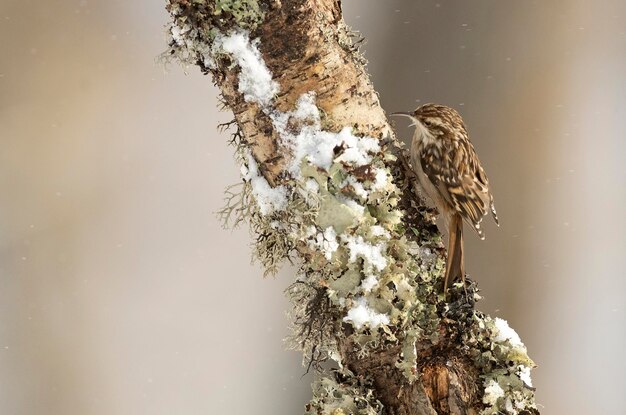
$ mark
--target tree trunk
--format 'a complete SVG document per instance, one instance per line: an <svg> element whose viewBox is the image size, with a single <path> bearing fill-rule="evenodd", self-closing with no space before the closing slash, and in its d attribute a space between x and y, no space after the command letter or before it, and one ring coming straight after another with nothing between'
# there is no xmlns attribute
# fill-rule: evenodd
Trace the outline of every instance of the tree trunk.
<svg viewBox="0 0 626 415"><path fill-rule="evenodd" d="M441 294L445 254L432 210L425 208L414 188L405 150L398 144L366 72L352 34L342 20L340 0L170 0L167 8L171 16L169 54L186 64L197 64L203 72L210 73L222 92L223 104L235 114L233 144L243 167L241 192L232 194L223 214L236 220L246 219L257 236L256 253L268 272L272 272L282 259L296 259L301 265L297 281L287 290L294 303L294 345L303 350L305 363L319 370L312 400L306 407L306 414L537 414L529 372L534 365L517 335L503 319L492 319L474 310L476 291L474 283L454 284L447 299ZM320 363L330 358L340 368L323 370Z"/></svg>

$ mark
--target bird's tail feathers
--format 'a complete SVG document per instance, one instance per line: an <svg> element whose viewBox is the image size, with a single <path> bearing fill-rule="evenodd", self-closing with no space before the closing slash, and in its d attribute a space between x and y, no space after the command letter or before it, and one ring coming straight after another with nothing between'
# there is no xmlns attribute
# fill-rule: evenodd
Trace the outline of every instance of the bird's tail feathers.
<svg viewBox="0 0 626 415"><path fill-rule="evenodd" d="M495 206L494 201L493 195L490 194L490 209L494 220L497 226L498 225L499 227L499 222Z"/></svg>
<svg viewBox="0 0 626 415"><path fill-rule="evenodd" d="M449 224L449 233L448 256L446 264L446 268L444 284L444 296L447 292L447 287L459 278L464 279L464 259L463 236L463 222L462 217L455 212L451 217Z"/></svg>

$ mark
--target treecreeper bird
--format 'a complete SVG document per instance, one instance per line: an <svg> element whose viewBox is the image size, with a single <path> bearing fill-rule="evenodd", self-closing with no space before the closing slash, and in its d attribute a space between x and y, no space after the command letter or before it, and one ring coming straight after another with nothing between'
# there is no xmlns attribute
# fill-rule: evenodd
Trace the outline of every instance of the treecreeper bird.
<svg viewBox="0 0 626 415"><path fill-rule="evenodd" d="M469 139L465 124L457 111L444 105L426 104L419 107L413 112L401 112L390 114L405 116L411 118L416 129L412 140L411 151L411 163L418 182L419 186L434 203L439 212L444 215L444 219L448 229L449 241L444 283L444 296L447 291L448 285L458 278L464 279L463 219L473 227L481 239L485 239L481 225L482 219L490 210L497 225L498 221L493 199L486 174Z"/></svg>

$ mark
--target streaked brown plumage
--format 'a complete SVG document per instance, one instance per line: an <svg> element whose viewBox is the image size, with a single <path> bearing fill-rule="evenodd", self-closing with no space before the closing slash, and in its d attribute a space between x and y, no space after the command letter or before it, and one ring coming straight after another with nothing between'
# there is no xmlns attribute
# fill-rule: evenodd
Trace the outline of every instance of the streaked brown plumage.
<svg viewBox="0 0 626 415"><path fill-rule="evenodd" d="M463 219L474 228L480 237L484 240L484 234L480 226L483 218L490 210L497 225L498 221L488 180L469 138L463 120L456 110L443 105L425 104L410 113L395 113L391 115L402 115L410 117L416 127L411 148L411 163L417 177L420 188L432 199L439 212L443 214L447 224L449 233L448 258L446 265L444 288L444 294L449 284L458 278L464 279Z"/></svg>

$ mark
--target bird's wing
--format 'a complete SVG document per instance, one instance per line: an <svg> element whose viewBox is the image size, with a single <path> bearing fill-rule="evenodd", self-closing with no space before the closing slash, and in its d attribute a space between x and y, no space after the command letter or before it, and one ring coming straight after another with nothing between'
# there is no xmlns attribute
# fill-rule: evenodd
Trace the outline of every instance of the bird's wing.
<svg viewBox="0 0 626 415"><path fill-rule="evenodd" d="M480 224L489 208L491 199L487 177L481 166L474 149L470 142L466 140L453 140L454 144L449 146L425 148L422 154L422 165L425 173L439 191L444 199L476 230L480 237L484 237ZM438 155L441 150L446 154Z"/></svg>

